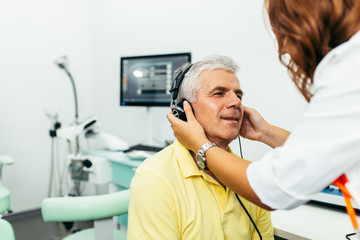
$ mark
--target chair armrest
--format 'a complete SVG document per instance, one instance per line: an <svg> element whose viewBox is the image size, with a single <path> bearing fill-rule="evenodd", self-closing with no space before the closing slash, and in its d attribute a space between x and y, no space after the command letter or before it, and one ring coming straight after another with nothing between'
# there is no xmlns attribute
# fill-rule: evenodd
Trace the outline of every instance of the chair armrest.
<svg viewBox="0 0 360 240"><path fill-rule="evenodd" d="M14 161L10 156L4 155L0 155L0 164L6 165L10 165L14 163Z"/></svg>
<svg viewBox="0 0 360 240"><path fill-rule="evenodd" d="M0 155L0 184L1 186L2 170L3 165L9 165L13 164L14 161L13 160L10 156L4 155Z"/></svg>
<svg viewBox="0 0 360 240"><path fill-rule="evenodd" d="M3 240L15 240L15 236L14 231L10 223L2 219L0 219L0 238Z"/></svg>
<svg viewBox="0 0 360 240"><path fill-rule="evenodd" d="M77 221L83 221L101 219L119 215L127 213L128 209L129 199L130 194L129 190L123 190L118 192L108 194L91 196L67 197L48 198L43 200L41 208L42 210L42 215L45 222L60 221L58 222Z"/></svg>

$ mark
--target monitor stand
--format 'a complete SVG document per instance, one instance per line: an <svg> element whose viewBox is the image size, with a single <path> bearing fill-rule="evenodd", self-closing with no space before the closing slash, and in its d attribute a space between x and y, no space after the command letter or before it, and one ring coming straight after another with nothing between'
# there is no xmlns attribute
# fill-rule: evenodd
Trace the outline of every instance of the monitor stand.
<svg viewBox="0 0 360 240"><path fill-rule="evenodd" d="M151 111L151 107L147 106L146 108L147 120L147 136L148 134L146 144L150 146L153 145L153 141L152 143L153 138L152 123Z"/></svg>
<svg viewBox="0 0 360 240"><path fill-rule="evenodd" d="M153 140L152 122L151 113L151 109L148 105L146 108L147 120L147 138L145 142L131 146L128 150L124 151L125 152L129 152L135 150L146 151L153 152L157 152L163 149L163 147L157 146L156 145Z"/></svg>

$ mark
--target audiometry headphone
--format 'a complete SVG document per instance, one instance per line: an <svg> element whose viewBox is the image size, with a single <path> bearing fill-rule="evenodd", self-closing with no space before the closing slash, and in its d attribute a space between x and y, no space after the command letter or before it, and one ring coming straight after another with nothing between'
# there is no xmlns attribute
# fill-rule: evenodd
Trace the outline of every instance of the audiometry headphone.
<svg viewBox="0 0 360 240"><path fill-rule="evenodd" d="M170 89L171 97L171 104L170 106L172 109L173 114L178 118L184 121L187 121L186 115L183 106L184 101L188 101L188 102L192 108L193 114L194 112L193 108L189 101L184 98L182 99L177 103L176 99L177 99L179 91L180 85L185 76L185 74L189 71L192 66L192 64L188 66L183 70L178 73L174 78L173 85L172 83L172 88Z"/></svg>

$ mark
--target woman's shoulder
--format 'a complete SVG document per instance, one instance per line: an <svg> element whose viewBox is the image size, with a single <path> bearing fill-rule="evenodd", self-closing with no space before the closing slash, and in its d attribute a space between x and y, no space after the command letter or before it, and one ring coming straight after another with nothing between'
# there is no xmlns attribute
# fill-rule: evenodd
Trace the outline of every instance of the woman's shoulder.
<svg viewBox="0 0 360 240"><path fill-rule="evenodd" d="M330 51L321 61L318 65L314 75L318 75L323 69L330 65L335 64L348 64L348 62L351 62L351 66L356 65L359 63L360 55L360 31L359 31L353 35L349 40L341 44L335 48Z"/></svg>

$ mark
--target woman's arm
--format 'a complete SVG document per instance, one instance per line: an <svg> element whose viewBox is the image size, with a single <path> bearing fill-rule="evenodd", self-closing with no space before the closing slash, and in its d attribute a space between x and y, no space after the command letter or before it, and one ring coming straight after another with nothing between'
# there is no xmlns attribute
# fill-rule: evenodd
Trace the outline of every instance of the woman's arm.
<svg viewBox="0 0 360 240"><path fill-rule="evenodd" d="M268 206L262 204L260 200L251 188L248 182L246 174L247 167L251 162L233 155L219 148L210 148L206 153L207 163L212 172L226 185L245 198L254 203L266 209L271 210ZM247 125L242 128L242 135L251 139L261 141L273 147L279 146L283 144L290 133L285 130L281 129L267 123L255 109L245 108L246 116L245 122ZM184 108L188 121L185 122L175 117L170 110L167 115L168 120L171 122L176 138L187 148L196 153L204 143L209 141L206 136L202 127L195 118L188 103L184 103ZM270 135L274 133L274 137Z"/></svg>
<svg viewBox="0 0 360 240"><path fill-rule="evenodd" d="M207 165L219 180L235 192L250 201L263 208L267 210L274 210L266 205L264 205L252 189L249 184L246 173L247 169L251 162L242 158L236 156L220 148L212 147L206 153Z"/></svg>

